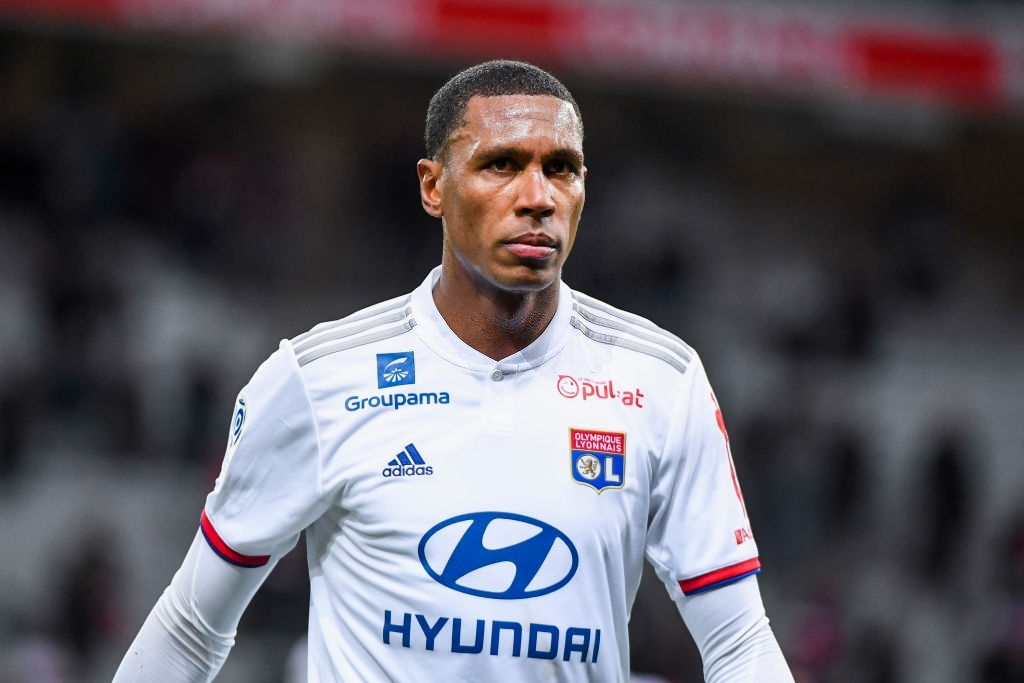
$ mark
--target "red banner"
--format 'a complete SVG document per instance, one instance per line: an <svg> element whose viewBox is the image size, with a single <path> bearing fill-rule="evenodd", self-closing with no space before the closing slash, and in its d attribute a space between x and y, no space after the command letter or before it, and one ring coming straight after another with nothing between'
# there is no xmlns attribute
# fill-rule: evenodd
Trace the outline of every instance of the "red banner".
<svg viewBox="0 0 1024 683"><path fill-rule="evenodd" d="M288 41L320 43L342 49L427 59L441 55L472 59L505 56L536 60L585 73L676 84L716 83L729 87L771 88L801 93L917 99L970 108L1020 107L1024 100L1024 45L1007 37L1024 35L1024 28L983 26L970 29L927 24L911 16L842 15L831 11L672 0L613 1L581 0L0 0L0 16L86 25L118 26L139 31L251 36Z"/></svg>

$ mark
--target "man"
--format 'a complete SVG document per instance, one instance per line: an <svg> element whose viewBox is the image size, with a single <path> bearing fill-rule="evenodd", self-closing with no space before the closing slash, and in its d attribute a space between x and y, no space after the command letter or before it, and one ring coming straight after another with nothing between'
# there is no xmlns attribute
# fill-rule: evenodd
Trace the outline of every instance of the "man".
<svg viewBox="0 0 1024 683"><path fill-rule="evenodd" d="M442 262L415 291L288 339L257 371L238 399L223 468L202 514L200 530L182 565L123 660L114 681L209 681L227 657L241 612L274 564L305 531L310 572L309 675L311 681L627 681L629 674L627 621L646 555L661 577L702 653L707 681L793 681L764 613L755 575L760 567L717 403L695 351L648 321L573 291L559 279L584 205L583 127L578 107L568 90L548 73L524 63L496 60L461 71L436 93L427 109L426 157L417 164L422 205L443 223Z"/></svg>

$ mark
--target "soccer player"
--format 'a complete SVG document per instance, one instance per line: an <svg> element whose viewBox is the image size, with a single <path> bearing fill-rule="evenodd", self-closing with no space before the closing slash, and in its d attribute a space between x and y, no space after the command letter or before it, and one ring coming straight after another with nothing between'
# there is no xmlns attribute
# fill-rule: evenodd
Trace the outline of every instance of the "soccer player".
<svg viewBox="0 0 1024 683"><path fill-rule="evenodd" d="M733 465L722 415L697 353L684 342L648 321L575 291L561 281L561 269L572 247L584 203L583 123L571 92L548 73L526 63L498 60L465 69L439 89L428 106L425 157L417 165L422 206L443 225L442 261L414 291L283 341L239 394L220 476L206 502L193 545L122 661L114 681L210 681L228 655L242 611L273 567L305 531L311 587L308 645L310 681L621 682L629 678L628 620L645 558L651 562L697 643L708 682L793 682L765 613L756 579L760 565Z"/></svg>

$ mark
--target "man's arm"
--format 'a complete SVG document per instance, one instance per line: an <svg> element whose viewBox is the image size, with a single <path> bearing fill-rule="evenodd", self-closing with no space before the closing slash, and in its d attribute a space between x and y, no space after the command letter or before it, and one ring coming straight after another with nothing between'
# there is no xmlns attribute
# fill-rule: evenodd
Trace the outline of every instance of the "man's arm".
<svg viewBox="0 0 1024 683"><path fill-rule="evenodd" d="M675 602L702 656L705 679L708 683L793 683L793 678L766 616L756 576L749 576L736 582L690 596L680 596Z"/></svg>
<svg viewBox="0 0 1024 683"><path fill-rule="evenodd" d="M318 430L312 404L290 343L283 340L278 350L262 363L237 399L222 468L212 492L207 496L197 535L179 571L150 614L125 657L114 679L115 683L146 681L173 683L210 681L221 667L234 641L234 633L243 611L278 559L295 547L302 530L315 521L330 505L322 487Z"/></svg>
<svg viewBox="0 0 1024 683"><path fill-rule="evenodd" d="M112 683L204 683L212 680L224 663L233 644L236 628L244 610L279 558L275 557L261 567L242 567L229 564L213 551L201 532L197 533L183 563L147 618L118 668Z"/></svg>

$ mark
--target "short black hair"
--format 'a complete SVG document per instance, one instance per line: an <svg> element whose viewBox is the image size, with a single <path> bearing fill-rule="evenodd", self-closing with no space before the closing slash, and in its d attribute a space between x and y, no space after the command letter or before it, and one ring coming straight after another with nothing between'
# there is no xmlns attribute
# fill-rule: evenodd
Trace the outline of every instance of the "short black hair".
<svg viewBox="0 0 1024 683"><path fill-rule="evenodd" d="M519 61L499 59L478 64L460 71L443 85L431 98L427 112L424 137L427 157L436 160L443 152L448 140L455 130L465 123L465 113L469 100L475 96L487 97L507 95L550 95L570 103L574 108L582 130L582 117L577 103L566 86L551 74L531 64Z"/></svg>

